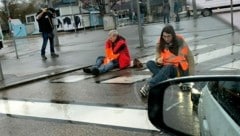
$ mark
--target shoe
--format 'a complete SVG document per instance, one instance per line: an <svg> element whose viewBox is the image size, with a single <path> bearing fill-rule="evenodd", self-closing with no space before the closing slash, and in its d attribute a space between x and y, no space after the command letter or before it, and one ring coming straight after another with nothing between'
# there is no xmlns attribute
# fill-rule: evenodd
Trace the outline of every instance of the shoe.
<svg viewBox="0 0 240 136"><path fill-rule="evenodd" d="M92 71L92 73L93 75L98 76L100 73L98 69L96 68L95 67Z"/></svg>
<svg viewBox="0 0 240 136"><path fill-rule="evenodd" d="M92 73L91 69L89 68L83 68L83 71L86 73Z"/></svg>
<svg viewBox="0 0 240 136"><path fill-rule="evenodd" d="M147 97L149 93L149 88L150 90L149 84L145 84L140 90L141 91L139 91L142 97Z"/></svg>
<svg viewBox="0 0 240 136"><path fill-rule="evenodd" d="M53 54L52 52L51 57L55 58L59 57L59 55L54 53Z"/></svg>
<svg viewBox="0 0 240 136"><path fill-rule="evenodd" d="M45 55L41 55L42 59L43 60L47 60L47 57Z"/></svg>
<svg viewBox="0 0 240 136"><path fill-rule="evenodd" d="M143 66L143 65L140 61L140 59L139 61L136 57L133 61L133 67L136 68L142 68Z"/></svg>

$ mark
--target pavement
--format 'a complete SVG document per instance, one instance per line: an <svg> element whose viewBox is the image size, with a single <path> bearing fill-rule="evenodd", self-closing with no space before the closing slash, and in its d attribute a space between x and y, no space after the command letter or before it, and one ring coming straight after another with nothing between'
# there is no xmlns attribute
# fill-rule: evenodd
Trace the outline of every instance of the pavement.
<svg viewBox="0 0 240 136"><path fill-rule="evenodd" d="M83 67L88 66L94 63L96 57L103 54L103 46L107 35L107 31L91 29L85 32L84 31L59 33L59 41L60 45L56 47L56 51L60 54L60 58L52 59L47 53L48 59L47 61L42 61L40 57L40 51L42 40L39 35L21 39L16 39L17 51L20 59L16 59L16 53L13 45L13 41L6 41L2 50L0 50L1 62L4 78L0 83L0 88L3 88L26 82L51 76L80 69ZM199 18L198 21L190 20L184 20L179 23L171 23L176 28L177 32L183 34L187 39L190 45L199 43L203 39L208 39L216 36L229 34L232 32L229 28L229 24L227 24L225 20L229 20L229 14L225 13L224 14L216 15L218 19L224 20L226 24L211 17L207 18ZM118 28L119 32L128 39L129 47L133 58L139 58L154 53L152 49L155 45L155 41L160 34L161 29L165 26L162 24L157 23L153 24L148 24L144 27L143 34L144 32L145 50L139 48L138 35L138 31L137 26L133 25ZM232 42L237 39L230 36L226 42ZM215 25L207 28L209 21L214 23ZM233 15L237 16L239 13L237 12ZM201 55L199 52L197 55Z"/></svg>
<svg viewBox="0 0 240 136"><path fill-rule="evenodd" d="M121 71L117 70L112 71L97 77L83 73L82 68L91 65L95 62L96 57L103 54L104 42L107 35L107 31L99 30L89 30L85 32L81 31L77 32L66 32L59 34L60 46L56 48L61 57L55 59L51 59L48 51L47 61L42 61L40 56L41 40L41 36L35 36L31 38L17 39L17 43L19 59L16 59L14 48L11 44L11 42L7 42L5 48L1 50L1 62L4 75L4 79L1 84L0 99L0 131L4 136L13 135L21 136L28 135L84 135L161 135L170 135L162 131L160 133L150 124L147 118L147 100L140 97L138 93L139 88L143 85L145 80L152 75L147 69L141 69L129 68ZM197 20L187 19L183 19L180 23L171 22L177 32L184 36L195 57L196 66L196 70L195 74L199 75L206 74L239 74L240 57L239 56L240 50L239 31L233 32L230 25L214 17L202 17ZM132 58L138 58L144 63L151 59L154 59L156 40L160 34L164 24L161 23L145 24L143 31L144 39L144 48L139 48L137 25L132 25L117 28L120 33L127 38Z"/></svg>

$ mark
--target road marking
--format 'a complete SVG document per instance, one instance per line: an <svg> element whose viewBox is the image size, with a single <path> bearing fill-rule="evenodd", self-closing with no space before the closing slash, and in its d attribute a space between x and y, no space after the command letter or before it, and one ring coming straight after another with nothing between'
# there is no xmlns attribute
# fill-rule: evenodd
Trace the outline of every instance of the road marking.
<svg viewBox="0 0 240 136"><path fill-rule="evenodd" d="M202 45L198 45L195 47L193 45L188 47L191 49L192 52L194 49L196 50L206 48L210 48L208 47L213 46L216 44L204 44ZM146 63L151 60L155 61L155 59L156 55L151 55L144 57L138 59L143 63Z"/></svg>
<svg viewBox="0 0 240 136"><path fill-rule="evenodd" d="M204 45L199 45L193 46L195 45L189 46L189 47L191 51L205 48L210 48L208 47L213 46L217 44L202 44Z"/></svg>
<svg viewBox="0 0 240 136"><path fill-rule="evenodd" d="M68 65L61 65L63 66L59 65L55 65L57 66L50 66L46 68L41 67L32 69L25 68L24 66L22 67L23 66L19 66L21 70L17 71L19 72L14 71L14 69L10 68L8 70L4 71L4 74L13 74L17 76L18 77L26 76L28 75L35 74L48 71L56 70L61 69L66 69L71 67Z"/></svg>
<svg viewBox="0 0 240 136"><path fill-rule="evenodd" d="M150 122L147 114L147 110L139 109L114 108L114 107L91 106L82 105L66 104L49 103L37 102L22 101L10 100L0 100L0 113L4 114L8 114L15 115L31 117L52 119L70 121L89 123L96 124L113 126L130 128L148 130L158 130Z"/></svg>
<svg viewBox="0 0 240 136"><path fill-rule="evenodd" d="M72 76L67 76L62 78L51 80L51 83L66 83L77 82L81 80L88 79L86 78L91 78L94 76L92 75L70 75Z"/></svg>
<svg viewBox="0 0 240 136"><path fill-rule="evenodd" d="M227 64L219 67L217 68L211 69L211 71L216 71L229 70L240 70L240 60L236 61L235 61Z"/></svg>
<svg viewBox="0 0 240 136"><path fill-rule="evenodd" d="M168 111L180 104L183 102L178 102L174 104L165 109L165 111Z"/></svg>
<svg viewBox="0 0 240 136"><path fill-rule="evenodd" d="M114 83L114 84L118 83L119 84L129 84L134 83L138 81L141 81L147 79L151 77L151 75L133 75L129 76L124 76L118 77L103 81L100 83L105 83L110 84Z"/></svg>
<svg viewBox="0 0 240 136"><path fill-rule="evenodd" d="M234 51L232 51L232 47L230 46L228 47L227 47L219 49L205 53L197 55L196 58L199 58L195 60L197 64L198 63L201 63L211 60L225 56L232 54L230 53L235 53L240 51L240 47L236 46L234 47Z"/></svg>

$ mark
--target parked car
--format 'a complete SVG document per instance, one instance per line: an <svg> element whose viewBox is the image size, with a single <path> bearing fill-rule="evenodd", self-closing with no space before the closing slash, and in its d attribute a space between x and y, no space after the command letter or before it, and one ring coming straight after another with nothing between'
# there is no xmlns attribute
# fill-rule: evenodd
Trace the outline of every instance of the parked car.
<svg viewBox="0 0 240 136"><path fill-rule="evenodd" d="M148 105L148 115L151 122L154 126L162 130L163 129L174 134L179 135L191 135L214 136L236 136L240 135L240 75L221 75L217 76L200 76L184 77L180 78L172 79L159 83L159 85L151 89L149 94ZM182 91L179 86L180 83L186 83L189 82L193 82L194 84L192 90L199 92L197 107L197 113L193 108L194 103L191 99L191 92ZM197 87L195 86L201 84Z"/></svg>

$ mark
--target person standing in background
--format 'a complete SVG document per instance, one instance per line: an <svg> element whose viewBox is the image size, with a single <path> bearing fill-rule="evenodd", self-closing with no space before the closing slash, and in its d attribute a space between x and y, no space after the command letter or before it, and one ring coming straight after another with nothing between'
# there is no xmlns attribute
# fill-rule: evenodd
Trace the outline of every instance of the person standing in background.
<svg viewBox="0 0 240 136"><path fill-rule="evenodd" d="M175 20L176 22L180 22L179 11L179 2L180 1L176 0L174 2L174 12L176 17Z"/></svg>
<svg viewBox="0 0 240 136"><path fill-rule="evenodd" d="M54 58L58 57L59 55L55 53L54 46L54 37L53 30L54 28L52 20L55 16L54 15L55 10L51 8L49 8L45 5L46 6L42 6L42 7L38 13L37 13L36 17L38 22L39 28L39 30L42 34L43 41L41 51L41 56L43 60L46 60L48 58L45 55L45 51L47 44L47 43L49 39L50 45L50 47L51 57Z"/></svg>
<svg viewBox="0 0 240 136"><path fill-rule="evenodd" d="M164 22L165 24L167 20L167 23L169 23L170 13L170 5L168 1L169 0L164 0L163 7L163 12Z"/></svg>

